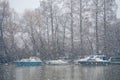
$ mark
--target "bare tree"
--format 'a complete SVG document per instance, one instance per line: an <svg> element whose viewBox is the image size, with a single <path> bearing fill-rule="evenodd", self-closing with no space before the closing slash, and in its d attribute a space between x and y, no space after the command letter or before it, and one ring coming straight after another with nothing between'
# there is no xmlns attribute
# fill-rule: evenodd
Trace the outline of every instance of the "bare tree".
<svg viewBox="0 0 120 80"><path fill-rule="evenodd" d="M55 54L54 49L54 23L53 18L54 20L53 15L53 0L50 0L50 5L49 3L50 7L50 13L51 25L51 31L52 35L51 33L52 37L52 45L51 46L52 54ZM52 57L55 58L55 56Z"/></svg>
<svg viewBox="0 0 120 80"><path fill-rule="evenodd" d="M96 13L95 20L96 24L95 22L95 28L96 40L96 54L99 54L99 41L98 28L98 0L95 1L96 8L95 15Z"/></svg>
<svg viewBox="0 0 120 80"><path fill-rule="evenodd" d="M4 24L4 21L6 17L9 15L7 14L9 10L9 3L7 1L0 1L0 11L1 13L0 13L0 48L1 50L0 50L0 55L3 55L1 57L3 56L4 58L3 60L1 59L1 61L0 62L6 62L7 61L6 59L8 59L8 52L7 51L8 50L4 38L3 24ZM7 58L5 59L5 58ZM8 10L8 11L7 11Z"/></svg>
<svg viewBox="0 0 120 80"><path fill-rule="evenodd" d="M79 7L80 6L79 18L80 16L80 32L79 30L80 34L80 52L82 56L83 53L83 33L82 22L83 18L82 20L82 8L83 8L82 4L82 0L79 1L80 3Z"/></svg>
<svg viewBox="0 0 120 80"><path fill-rule="evenodd" d="M73 0L70 0L70 16L71 20L70 24L71 28L71 56L73 59L74 55L74 35L73 31L74 33L73 29L74 25L73 27Z"/></svg>
<svg viewBox="0 0 120 80"><path fill-rule="evenodd" d="M106 41L107 33L106 22L107 24L106 19L106 0L104 0L104 53L108 53L107 52L106 48L107 50Z"/></svg>

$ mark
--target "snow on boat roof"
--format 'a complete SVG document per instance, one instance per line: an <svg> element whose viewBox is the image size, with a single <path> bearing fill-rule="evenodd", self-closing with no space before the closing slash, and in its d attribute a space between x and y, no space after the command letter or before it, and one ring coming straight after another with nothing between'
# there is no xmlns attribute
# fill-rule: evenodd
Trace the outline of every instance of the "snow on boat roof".
<svg viewBox="0 0 120 80"><path fill-rule="evenodd" d="M22 59L18 62L41 62L40 58L36 57L31 57L27 59Z"/></svg>

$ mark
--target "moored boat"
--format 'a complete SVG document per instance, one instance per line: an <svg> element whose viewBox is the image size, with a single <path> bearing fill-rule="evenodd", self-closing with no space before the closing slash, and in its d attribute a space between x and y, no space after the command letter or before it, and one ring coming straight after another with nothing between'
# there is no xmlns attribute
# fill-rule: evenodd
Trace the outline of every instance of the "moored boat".
<svg viewBox="0 0 120 80"><path fill-rule="evenodd" d="M40 58L36 57L31 57L27 59L23 59L16 61L15 60L15 64L18 66L38 66L42 64L42 60L41 62Z"/></svg>
<svg viewBox="0 0 120 80"><path fill-rule="evenodd" d="M110 64L110 62L105 55L92 55L88 56L79 60L78 62L79 64L88 65L106 65Z"/></svg>
<svg viewBox="0 0 120 80"><path fill-rule="evenodd" d="M115 56L113 57L112 57L108 60L110 60L110 64L120 65L120 56Z"/></svg>
<svg viewBox="0 0 120 80"><path fill-rule="evenodd" d="M59 59L57 60L50 60L46 61L46 64L55 65L61 65L68 64L68 62L64 60Z"/></svg>

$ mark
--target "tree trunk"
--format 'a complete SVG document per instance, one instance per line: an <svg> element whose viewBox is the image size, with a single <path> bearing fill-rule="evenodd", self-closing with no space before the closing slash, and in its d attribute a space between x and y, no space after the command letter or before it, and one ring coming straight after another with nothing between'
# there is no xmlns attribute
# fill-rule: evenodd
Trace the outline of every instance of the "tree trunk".
<svg viewBox="0 0 120 80"><path fill-rule="evenodd" d="M66 32L66 20L63 26L63 55L65 55L65 44Z"/></svg>
<svg viewBox="0 0 120 80"><path fill-rule="evenodd" d="M54 25L53 20L53 0L50 0L50 12L51 24L51 29L52 35L51 33L52 37L51 50L52 54L52 58L55 58L54 53L55 55L54 50L54 27L53 23Z"/></svg>
<svg viewBox="0 0 120 80"><path fill-rule="evenodd" d="M95 29L96 31L96 54L99 54L99 41L98 28L98 0L96 0L96 25L95 23L96 27Z"/></svg>
<svg viewBox="0 0 120 80"><path fill-rule="evenodd" d="M71 58L74 58L74 39L73 26L73 0L71 0L71 11L70 15L71 19Z"/></svg>
<svg viewBox="0 0 120 80"><path fill-rule="evenodd" d="M104 0L104 48L103 53L106 54L107 52L106 48L107 50L106 41L107 34L106 36L107 31L106 22L106 0Z"/></svg>
<svg viewBox="0 0 120 80"><path fill-rule="evenodd" d="M80 54L83 55L83 34L82 21L82 0L80 0L80 10L79 14L80 22L80 31L79 29L80 35L80 47L79 45L80 49Z"/></svg>

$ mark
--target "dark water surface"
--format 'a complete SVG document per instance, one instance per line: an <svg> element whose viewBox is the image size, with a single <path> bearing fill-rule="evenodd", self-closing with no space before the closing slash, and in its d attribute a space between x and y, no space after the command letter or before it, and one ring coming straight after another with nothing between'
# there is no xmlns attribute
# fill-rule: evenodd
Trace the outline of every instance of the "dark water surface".
<svg viewBox="0 0 120 80"><path fill-rule="evenodd" d="M106 66L89 66L73 65L55 65L57 66L49 65L42 66L30 67L18 67L14 65L1 65L0 68L0 80L120 80L120 65Z"/></svg>

